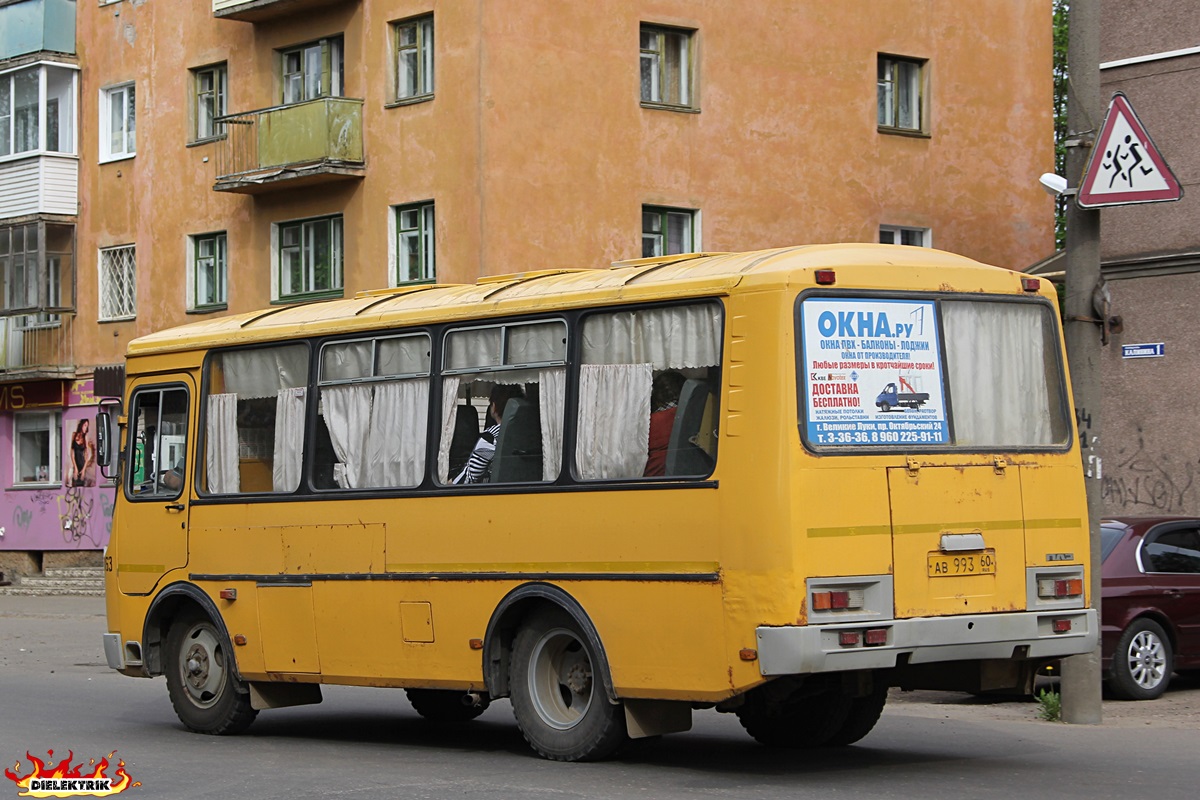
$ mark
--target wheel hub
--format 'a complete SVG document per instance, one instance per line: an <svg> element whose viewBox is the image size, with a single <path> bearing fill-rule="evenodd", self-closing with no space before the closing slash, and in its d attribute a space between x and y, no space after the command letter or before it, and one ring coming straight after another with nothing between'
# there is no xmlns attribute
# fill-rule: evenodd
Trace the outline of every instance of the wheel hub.
<svg viewBox="0 0 1200 800"><path fill-rule="evenodd" d="M187 680L198 689L204 686L208 679L209 667L209 658L206 650L198 645L194 645L189 651L185 660L187 672Z"/></svg>
<svg viewBox="0 0 1200 800"><path fill-rule="evenodd" d="M578 663L574 663L569 670L565 677L564 683L574 694L581 695L586 693L590 689L592 678L590 671L584 664Z"/></svg>

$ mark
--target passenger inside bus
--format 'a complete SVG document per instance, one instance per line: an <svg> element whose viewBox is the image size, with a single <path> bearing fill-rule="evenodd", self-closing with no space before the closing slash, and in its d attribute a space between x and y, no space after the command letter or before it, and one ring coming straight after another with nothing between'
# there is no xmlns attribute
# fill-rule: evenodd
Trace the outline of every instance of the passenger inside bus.
<svg viewBox="0 0 1200 800"><path fill-rule="evenodd" d="M488 483L506 409L512 399L524 399L524 392L520 386L505 384L495 384L489 396L488 413L488 421L492 423L484 430L477 441L466 466L453 480L454 484Z"/></svg>
<svg viewBox="0 0 1200 800"><path fill-rule="evenodd" d="M656 376L652 384L647 463L643 475L648 477L665 475L667 455L681 391L685 382L684 376L675 370L667 370Z"/></svg>

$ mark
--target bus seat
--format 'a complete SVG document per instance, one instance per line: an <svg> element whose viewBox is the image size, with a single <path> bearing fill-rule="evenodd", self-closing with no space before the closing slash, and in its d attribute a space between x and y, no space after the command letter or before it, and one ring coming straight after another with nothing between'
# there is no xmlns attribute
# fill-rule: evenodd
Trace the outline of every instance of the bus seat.
<svg viewBox="0 0 1200 800"><path fill-rule="evenodd" d="M475 407L467 404L463 404L456 407L456 415L451 440L449 454L449 478L459 475L465 467L480 435L478 412Z"/></svg>
<svg viewBox="0 0 1200 800"><path fill-rule="evenodd" d="M541 481L542 477L542 460L540 422L537 406L524 398L513 398L508 400L502 417L500 430L491 467L490 483L498 483Z"/></svg>
<svg viewBox="0 0 1200 800"><path fill-rule="evenodd" d="M667 452L665 470L666 476L695 476L710 474L714 465L713 457L696 443L699 439L706 415L706 408L710 407L712 393L706 381L690 379L685 382L680 394ZM712 419L710 411L708 418Z"/></svg>

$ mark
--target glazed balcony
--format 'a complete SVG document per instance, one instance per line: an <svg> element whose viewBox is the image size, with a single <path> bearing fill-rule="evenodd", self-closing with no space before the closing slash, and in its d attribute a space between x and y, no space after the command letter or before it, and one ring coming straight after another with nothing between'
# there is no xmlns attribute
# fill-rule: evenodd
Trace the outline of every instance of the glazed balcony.
<svg viewBox="0 0 1200 800"><path fill-rule="evenodd" d="M254 22L263 22L290 16L298 11L341 5L353 0L213 0L213 14L215 18Z"/></svg>
<svg viewBox="0 0 1200 800"><path fill-rule="evenodd" d="M75 0L24 0L20 2L0 4L0 62L34 53L75 53L76 9Z"/></svg>
<svg viewBox="0 0 1200 800"><path fill-rule="evenodd" d="M327 97L304 102L221 117L218 122L225 126L226 136L217 149L215 191L256 194L284 189L361 178L365 175L363 152L362 99Z"/></svg>

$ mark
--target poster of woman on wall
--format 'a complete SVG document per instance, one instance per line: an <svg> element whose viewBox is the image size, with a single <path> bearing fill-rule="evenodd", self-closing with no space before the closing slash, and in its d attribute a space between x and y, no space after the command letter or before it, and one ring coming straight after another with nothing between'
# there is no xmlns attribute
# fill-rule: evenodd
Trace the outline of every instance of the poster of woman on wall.
<svg viewBox="0 0 1200 800"><path fill-rule="evenodd" d="M91 487L95 485L95 458L96 448L94 436L90 430L90 422L86 417L78 421L74 432L70 438L66 485L70 487Z"/></svg>

